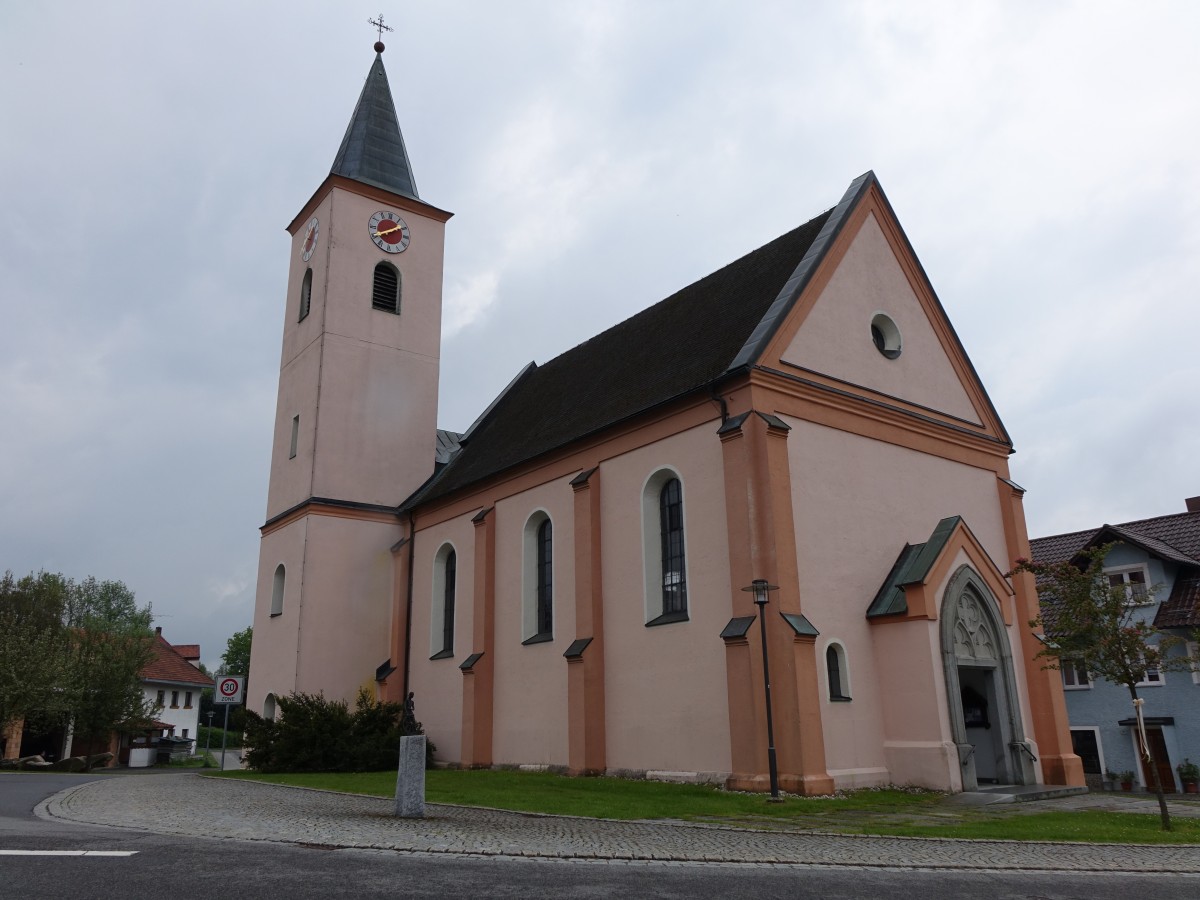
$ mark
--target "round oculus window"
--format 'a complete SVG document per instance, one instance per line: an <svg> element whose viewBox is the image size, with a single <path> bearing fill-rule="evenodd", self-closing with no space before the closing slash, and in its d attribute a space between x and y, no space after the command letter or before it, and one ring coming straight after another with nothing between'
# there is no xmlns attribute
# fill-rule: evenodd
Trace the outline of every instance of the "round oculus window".
<svg viewBox="0 0 1200 900"><path fill-rule="evenodd" d="M888 359L895 359L900 356L902 349L902 338L898 327L892 318L881 312L874 315L870 324L871 337L878 351Z"/></svg>

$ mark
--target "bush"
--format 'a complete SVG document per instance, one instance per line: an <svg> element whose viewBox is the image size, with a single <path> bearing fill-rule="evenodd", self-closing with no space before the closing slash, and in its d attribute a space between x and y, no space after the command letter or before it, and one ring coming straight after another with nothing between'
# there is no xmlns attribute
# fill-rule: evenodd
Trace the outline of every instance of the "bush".
<svg viewBox="0 0 1200 900"><path fill-rule="evenodd" d="M219 727L199 726L196 741L196 749L198 753L203 751L207 743L210 749L217 750L221 749L223 737L227 749L241 748L243 739L242 731L233 729L231 722L231 729L226 733Z"/></svg>
<svg viewBox="0 0 1200 900"><path fill-rule="evenodd" d="M312 772L379 771L395 769L398 763L400 737L406 734L423 734L421 725L410 718L405 722L403 704L376 702L366 690L360 690L353 714L345 702L326 699L322 694L295 693L278 699L278 714L276 720L267 720L252 711L247 711L245 740L250 749L245 756L248 766L262 772ZM427 741L427 760L431 758L433 747Z"/></svg>

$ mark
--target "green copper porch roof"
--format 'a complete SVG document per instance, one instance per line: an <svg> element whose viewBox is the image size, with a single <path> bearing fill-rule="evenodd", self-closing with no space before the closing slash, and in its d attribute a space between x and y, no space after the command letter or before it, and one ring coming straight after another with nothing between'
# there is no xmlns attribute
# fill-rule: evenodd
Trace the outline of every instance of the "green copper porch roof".
<svg viewBox="0 0 1200 900"><path fill-rule="evenodd" d="M920 583L925 580L955 529L962 520L958 515L942 519L926 542L915 545L906 544L866 612L867 618L903 614L908 610L904 589L904 585Z"/></svg>

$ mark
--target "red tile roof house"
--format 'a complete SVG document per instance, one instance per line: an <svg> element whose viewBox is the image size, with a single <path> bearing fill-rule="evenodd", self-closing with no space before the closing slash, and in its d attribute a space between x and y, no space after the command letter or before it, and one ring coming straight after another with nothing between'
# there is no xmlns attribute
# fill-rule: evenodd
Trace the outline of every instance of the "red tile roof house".
<svg viewBox="0 0 1200 900"><path fill-rule="evenodd" d="M1070 560L1085 548L1114 544L1105 560L1105 571L1114 585L1123 583L1136 607L1135 617L1189 640L1186 650L1194 659L1200 651L1192 639L1200 625L1200 496L1186 499L1188 511L1030 540L1032 555L1037 562L1050 563ZM1077 665L1064 665L1061 671L1073 745L1093 786L1099 786L1105 771L1135 771L1137 785L1145 787L1153 782L1134 745L1135 720L1127 689L1098 678ZM1200 671L1148 671L1137 692L1145 702L1143 707L1148 739L1155 747L1163 787L1170 792L1182 788L1176 767L1186 760L1200 762ZM1048 604L1042 606L1047 619L1052 619L1054 608ZM1171 655L1183 654L1182 646Z"/></svg>
<svg viewBox="0 0 1200 900"><path fill-rule="evenodd" d="M199 670L199 646L194 644L173 646L161 635L162 627L156 627L155 659L142 672L143 690L147 699L157 704L156 724L161 724L170 736L195 740L198 733L201 690L214 686L214 680Z"/></svg>

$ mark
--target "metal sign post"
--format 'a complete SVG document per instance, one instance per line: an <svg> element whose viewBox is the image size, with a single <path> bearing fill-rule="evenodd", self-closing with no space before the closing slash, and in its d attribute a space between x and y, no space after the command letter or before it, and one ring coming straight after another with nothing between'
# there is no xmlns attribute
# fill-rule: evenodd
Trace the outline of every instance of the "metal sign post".
<svg viewBox="0 0 1200 900"><path fill-rule="evenodd" d="M222 741L220 771L224 770L229 712L229 707L243 702L245 676L221 676L218 680L213 699L214 704L225 704L225 714Z"/></svg>

